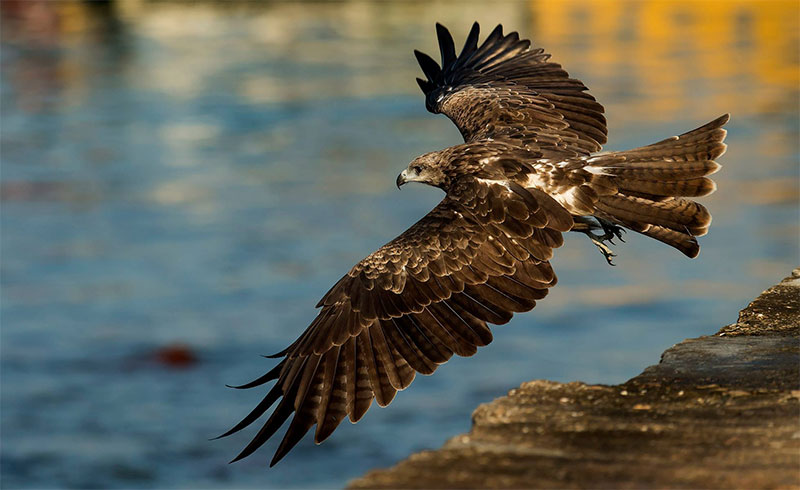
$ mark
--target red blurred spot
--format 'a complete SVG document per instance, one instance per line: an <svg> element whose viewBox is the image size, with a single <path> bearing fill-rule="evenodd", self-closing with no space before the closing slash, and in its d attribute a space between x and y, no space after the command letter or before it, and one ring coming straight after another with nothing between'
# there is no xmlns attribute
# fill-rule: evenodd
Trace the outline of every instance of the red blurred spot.
<svg viewBox="0 0 800 490"><path fill-rule="evenodd" d="M197 357L193 351L188 345L182 344L173 344L159 349L155 353L155 358L159 363L172 368L185 368L194 364L198 361Z"/></svg>

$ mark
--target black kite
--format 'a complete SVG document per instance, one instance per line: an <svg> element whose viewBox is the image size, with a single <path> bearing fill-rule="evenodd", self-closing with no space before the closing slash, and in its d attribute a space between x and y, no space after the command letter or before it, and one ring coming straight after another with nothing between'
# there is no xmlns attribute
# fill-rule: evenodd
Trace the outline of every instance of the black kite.
<svg viewBox="0 0 800 490"><path fill-rule="evenodd" d="M625 227L663 242L694 258L700 251L695 237L706 233L712 219L706 208L687 198L707 195L716 189L708 176L720 167L714 160L724 153L726 115L683 135L629 151L598 153L608 134L602 108L579 80L573 79L540 48L533 48L515 32L504 35L499 24L479 47L477 22L457 57L451 35L441 24L436 26L441 52L441 66L427 55L414 51L427 79L418 79L429 112L446 114L459 128L465 143L418 157L398 176L397 183L420 182L441 188L447 195L428 215L352 268L319 302L320 314L294 343L274 357L283 359L269 372L240 389L278 380L259 405L224 436L237 432L257 420L277 401L278 405L252 441L233 461L246 457L262 445L294 414L271 464L275 464L316 424L315 442L323 442L346 416L358 422L375 399L381 407L390 403L398 390L408 387L417 373L430 374L453 355L470 356L493 340L488 324L505 324L515 312L530 311L557 281L548 259L563 242L562 232L575 231L587 234L610 262L613 255L605 244Z"/></svg>

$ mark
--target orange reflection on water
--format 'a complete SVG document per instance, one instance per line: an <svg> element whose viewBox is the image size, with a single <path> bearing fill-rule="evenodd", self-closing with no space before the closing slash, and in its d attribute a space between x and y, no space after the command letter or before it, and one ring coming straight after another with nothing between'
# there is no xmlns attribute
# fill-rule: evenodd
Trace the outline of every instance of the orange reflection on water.
<svg viewBox="0 0 800 490"><path fill-rule="evenodd" d="M618 78L620 73L629 73L631 88L653 97L616 98L626 109L654 119L670 119L679 116L695 118L725 112L747 115L773 112L786 103L797 105L797 92L800 81L800 3L788 1L661 1L641 2L618 1L529 2L533 21L531 32L537 44L554 53L554 59L590 82L599 100L609 101L609 112L614 112L615 98L600 96L605 89L597 80ZM576 35L582 35L591 42L585 46L575 42Z"/></svg>

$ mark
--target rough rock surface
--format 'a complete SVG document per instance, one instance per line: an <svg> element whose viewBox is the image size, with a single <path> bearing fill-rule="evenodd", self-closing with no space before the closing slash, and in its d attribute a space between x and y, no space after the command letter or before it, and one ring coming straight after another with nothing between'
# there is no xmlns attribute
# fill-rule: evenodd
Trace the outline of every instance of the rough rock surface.
<svg viewBox="0 0 800 490"><path fill-rule="evenodd" d="M414 454L390 469L375 470L349 484L355 488L800 488L800 269L795 269L790 277L766 291L741 312L737 323L722 328L716 335L686 340L663 353L661 362L625 383L615 386L529 381L505 396L478 407L474 414L472 431L449 440L441 449Z"/></svg>

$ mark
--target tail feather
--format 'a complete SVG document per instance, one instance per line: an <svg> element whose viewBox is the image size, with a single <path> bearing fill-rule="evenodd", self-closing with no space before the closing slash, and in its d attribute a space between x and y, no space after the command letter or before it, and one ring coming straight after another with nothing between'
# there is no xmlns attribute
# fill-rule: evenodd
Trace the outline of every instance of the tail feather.
<svg viewBox="0 0 800 490"><path fill-rule="evenodd" d="M716 185L713 180L705 177L689 178L685 180L665 181L642 180L636 179L617 179L616 182L619 192L636 197L642 197L646 198L650 196L667 197L673 197L677 196L688 197L698 197L707 195L713 193L716 189Z"/></svg>
<svg viewBox="0 0 800 490"><path fill-rule="evenodd" d="M600 199L596 205L597 209L617 218L630 222L661 226L680 231L687 231L694 236L701 236L706 233L711 222L711 216L704 206L691 200L678 198L660 202L619 194L615 196L606 196Z"/></svg>
<svg viewBox="0 0 800 490"><path fill-rule="evenodd" d="M724 138L727 132L721 127L730 119L727 114L697 129L647 146L626 151L598 155L589 159L584 169L593 174L593 182L605 189L612 183L618 188L616 193L598 192L598 199L594 204L596 216L604 218L672 246L691 258L699 254L699 246L695 237L706 234L711 223L711 215L704 206L686 198L708 195L716 189L716 185L708 176L719 170L720 165L713 160L725 152Z"/></svg>
<svg viewBox="0 0 800 490"><path fill-rule="evenodd" d="M682 146L690 148L693 143L722 143L726 135L726 130L722 128L730 119L730 114L725 114L706 124L695 129L682 134L678 136L674 136L632 151L656 149L661 147L678 148ZM721 156L721 153L716 154L712 152L707 155L711 159ZM724 152L725 145L723 143L722 150Z"/></svg>
<svg viewBox="0 0 800 490"><path fill-rule="evenodd" d="M700 247L695 237L691 235L660 226L654 225L648 225L649 227L640 233L660 241L677 249L690 258L696 257L699 253Z"/></svg>
<svg viewBox="0 0 800 490"><path fill-rule="evenodd" d="M721 168L719 164L712 160L706 160L676 163L676 160L669 160L663 155L660 160L644 160L629 158L625 152L621 153L626 159L619 163L615 161L609 165L604 164L601 159L592 159L586 168L593 169L606 175L641 180L671 181L671 182L710 175L716 172Z"/></svg>

